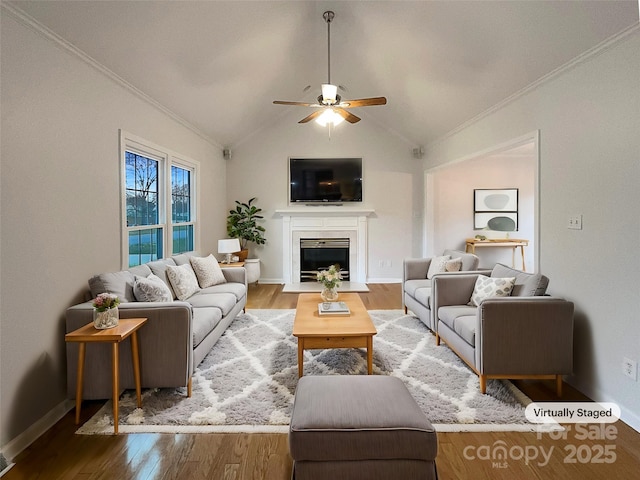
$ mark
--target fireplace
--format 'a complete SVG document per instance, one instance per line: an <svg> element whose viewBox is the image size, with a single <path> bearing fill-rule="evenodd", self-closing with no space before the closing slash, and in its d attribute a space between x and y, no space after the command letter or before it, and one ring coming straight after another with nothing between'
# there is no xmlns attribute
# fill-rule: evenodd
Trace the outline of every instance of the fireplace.
<svg viewBox="0 0 640 480"><path fill-rule="evenodd" d="M350 276L349 271L349 253L350 238L300 238L300 282L316 281L318 271L329 269L330 265L339 264L343 280L348 281Z"/></svg>
<svg viewBox="0 0 640 480"><path fill-rule="evenodd" d="M344 269L348 270L350 282L366 283L367 273L367 217L375 212L373 210L333 206L321 207L289 208L275 211L282 216L282 240L283 282L287 284L300 283L301 253L300 242L304 239L349 239L348 262L338 262Z"/></svg>

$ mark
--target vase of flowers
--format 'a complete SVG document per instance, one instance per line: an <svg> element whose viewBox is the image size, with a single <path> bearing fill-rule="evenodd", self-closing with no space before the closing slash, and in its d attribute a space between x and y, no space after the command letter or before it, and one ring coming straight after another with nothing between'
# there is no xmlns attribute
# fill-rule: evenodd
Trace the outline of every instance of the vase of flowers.
<svg viewBox="0 0 640 480"><path fill-rule="evenodd" d="M337 265L332 265L326 270L319 271L317 275L317 281L323 284L323 289L321 293L321 296L324 302L335 302L338 298L338 288L341 284L342 277L340 271L340 266L336 264Z"/></svg>
<svg viewBox="0 0 640 480"><path fill-rule="evenodd" d="M94 299L93 304L94 309L93 314L93 324L96 329L105 329L112 328L118 325L119 321L119 317L118 306L120 302L119 298L116 295L108 293L101 293Z"/></svg>

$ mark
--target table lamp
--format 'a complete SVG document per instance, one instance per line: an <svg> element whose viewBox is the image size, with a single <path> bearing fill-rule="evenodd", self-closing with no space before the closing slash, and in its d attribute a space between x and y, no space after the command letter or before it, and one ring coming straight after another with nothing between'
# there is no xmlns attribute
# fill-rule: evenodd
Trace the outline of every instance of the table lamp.
<svg viewBox="0 0 640 480"><path fill-rule="evenodd" d="M240 239L235 238L231 239L222 239L218 240L218 253L222 254L226 254L225 260L221 263L231 263L231 257L232 253L241 251L239 240Z"/></svg>

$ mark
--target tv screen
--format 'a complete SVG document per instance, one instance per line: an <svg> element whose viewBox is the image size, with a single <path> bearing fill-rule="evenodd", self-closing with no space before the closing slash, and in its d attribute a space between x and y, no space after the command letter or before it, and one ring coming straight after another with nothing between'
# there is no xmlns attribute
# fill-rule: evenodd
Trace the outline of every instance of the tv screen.
<svg viewBox="0 0 640 480"><path fill-rule="evenodd" d="M362 158L289 158L290 203L325 203L362 202Z"/></svg>

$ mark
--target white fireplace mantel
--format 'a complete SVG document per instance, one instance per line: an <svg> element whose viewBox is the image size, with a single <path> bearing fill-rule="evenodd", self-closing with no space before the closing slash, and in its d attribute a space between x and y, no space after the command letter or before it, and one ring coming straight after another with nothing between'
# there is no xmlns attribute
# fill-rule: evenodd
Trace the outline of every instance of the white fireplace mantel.
<svg viewBox="0 0 640 480"><path fill-rule="evenodd" d="M367 269L367 226L368 216L374 213L374 210L337 206L320 206L316 207L279 209L275 212L283 217L283 279L285 283L299 282L300 260L300 238L332 237L331 238L345 237L350 239L350 272L352 281L366 283Z"/></svg>

